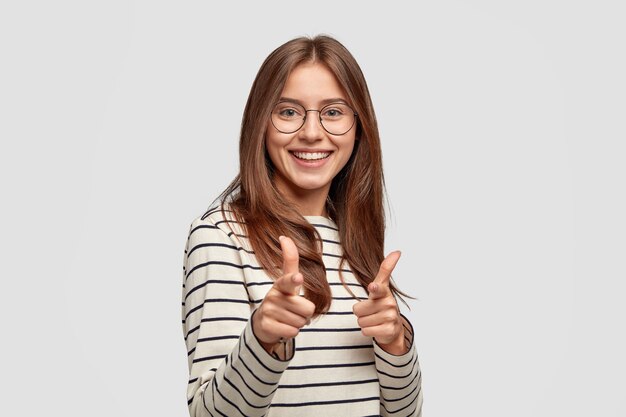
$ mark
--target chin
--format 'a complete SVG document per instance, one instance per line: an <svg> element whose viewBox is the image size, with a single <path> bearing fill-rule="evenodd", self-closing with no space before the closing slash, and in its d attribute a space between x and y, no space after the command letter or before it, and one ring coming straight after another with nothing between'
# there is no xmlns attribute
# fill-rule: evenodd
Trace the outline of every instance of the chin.
<svg viewBox="0 0 626 417"><path fill-rule="evenodd" d="M321 189L322 189L328 184L318 183L306 183L302 184L295 184L298 189L300 190L311 191L315 191Z"/></svg>
<svg viewBox="0 0 626 417"><path fill-rule="evenodd" d="M296 188L303 190L312 191L318 190L327 186L330 184L330 181L320 180L303 181L301 180L295 181L290 182L297 187Z"/></svg>

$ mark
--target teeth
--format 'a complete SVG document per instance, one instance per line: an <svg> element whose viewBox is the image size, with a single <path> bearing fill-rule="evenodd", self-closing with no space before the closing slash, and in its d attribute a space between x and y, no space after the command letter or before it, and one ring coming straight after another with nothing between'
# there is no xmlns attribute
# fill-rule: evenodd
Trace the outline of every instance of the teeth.
<svg viewBox="0 0 626 417"><path fill-rule="evenodd" d="M323 159L329 156L331 152L315 152L311 153L307 152L293 152L293 154L297 157L301 159L312 160Z"/></svg>

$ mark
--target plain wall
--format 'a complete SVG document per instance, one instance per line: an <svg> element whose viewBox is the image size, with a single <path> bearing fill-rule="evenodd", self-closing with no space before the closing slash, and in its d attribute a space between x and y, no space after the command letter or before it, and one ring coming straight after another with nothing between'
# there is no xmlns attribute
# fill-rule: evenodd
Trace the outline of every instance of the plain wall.
<svg viewBox="0 0 626 417"><path fill-rule="evenodd" d="M373 98L381 132L386 180L391 207L386 249L404 252L393 276L399 287L415 296L408 314L414 325L423 376L424 416L626 416L624 337L626 256L625 145L625 8L620 1L439 1L424 2L361 2L57 1L4 2L0 7L0 117L2 202L1 375L3 389L1 415L186 416L187 364L180 319L183 249L191 219L200 215L238 172L238 136L243 108L254 77L265 56L282 43L299 35L331 34L346 45L361 64Z"/></svg>

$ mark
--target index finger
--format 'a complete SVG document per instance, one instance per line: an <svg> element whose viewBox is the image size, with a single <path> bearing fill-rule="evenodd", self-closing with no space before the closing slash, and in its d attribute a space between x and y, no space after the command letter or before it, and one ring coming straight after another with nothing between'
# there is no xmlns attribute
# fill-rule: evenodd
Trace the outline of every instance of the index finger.
<svg viewBox="0 0 626 417"><path fill-rule="evenodd" d="M279 239L281 246L282 253L283 259L283 275L291 274L295 274L299 272L299 255L297 247L293 241L289 237L281 236L280 235Z"/></svg>
<svg viewBox="0 0 626 417"><path fill-rule="evenodd" d="M370 293L370 299L381 298L388 295L390 291L389 288L389 282L393 271L401 255L401 251L394 251L385 258L381 264L377 275L370 286L375 290Z"/></svg>

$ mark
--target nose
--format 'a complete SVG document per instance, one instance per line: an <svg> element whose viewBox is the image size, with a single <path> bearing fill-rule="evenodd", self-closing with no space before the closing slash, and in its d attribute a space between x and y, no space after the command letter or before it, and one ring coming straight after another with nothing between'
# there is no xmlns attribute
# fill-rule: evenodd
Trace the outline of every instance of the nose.
<svg viewBox="0 0 626 417"><path fill-rule="evenodd" d="M317 140L323 138L324 130L321 124L318 111L307 111L307 116L304 124L300 130L300 137L305 140Z"/></svg>

